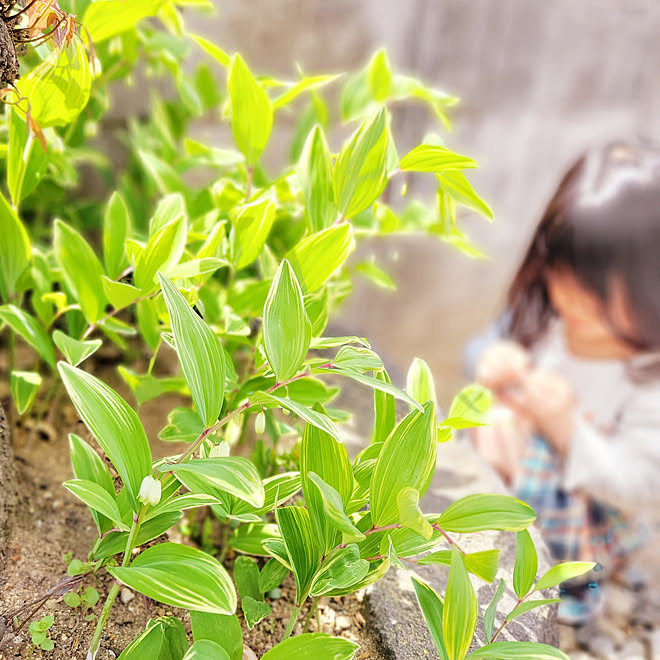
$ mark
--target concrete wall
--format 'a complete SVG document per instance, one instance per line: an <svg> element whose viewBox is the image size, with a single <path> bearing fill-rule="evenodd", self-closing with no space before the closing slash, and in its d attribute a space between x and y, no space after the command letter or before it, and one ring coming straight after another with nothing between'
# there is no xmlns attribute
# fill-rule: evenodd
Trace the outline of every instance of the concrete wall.
<svg viewBox="0 0 660 660"><path fill-rule="evenodd" d="M363 0L224 0L218 3L218 17L191 18L191 26L231 50L240 50L256 70L294 76L296 61L308 72L348 70L362 64L376 47L386 45L395 67L416 74L464 99L454 113L455 127L448 144L479 159L481 168L470 178L495 209L497 218L492 226L477 218L466 218L464 226L493 259L486 262L471 261L433 240L412 238L380 241L362 251L376 250L399 282L399 291L392 295L361 284L337 321L342 330L367 334L401 378L415 354L426 358L434 370L441 398L446 401L460 384L460 354L465 338L493 317L543 205L564 168L586 146L605 139L637 133L658 134L657 117L660 106L660 87L656 64L660 59L660 7L652 0ZM432 125L427 112L405 109L397 136L402 149L417 142ZM219 136L218 126L207 126L205 132Z"/></svg>

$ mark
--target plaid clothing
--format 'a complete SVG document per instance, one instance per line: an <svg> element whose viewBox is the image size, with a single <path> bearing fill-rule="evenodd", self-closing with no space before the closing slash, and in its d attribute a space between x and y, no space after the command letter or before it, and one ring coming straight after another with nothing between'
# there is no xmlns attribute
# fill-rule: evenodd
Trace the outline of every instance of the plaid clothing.
<svg viewBox="0 0 660 660"><path fill-rule="evenodd" d="M618 510L598 502L587 495L576 492L566 492L561 488L562 464L559 455L539 436L531 439L521 464L514 488L516 496L530 505L537 513L537 522L555 560L567 560L598 561L607 573L616 568L628 555L642 544L648 535L647 530L624 517Z"/></svg>

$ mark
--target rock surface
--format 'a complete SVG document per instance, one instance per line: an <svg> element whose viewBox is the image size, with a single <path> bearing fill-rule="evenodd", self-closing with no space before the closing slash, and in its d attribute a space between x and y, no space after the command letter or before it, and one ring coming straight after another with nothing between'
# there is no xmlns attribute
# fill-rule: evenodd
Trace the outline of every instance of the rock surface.
<svg viewBox="0 0 660 660"><path fill-rule="evenodd" d="M407 571L391 569L384 579L370 588L365 596L364 607L368 623L380 640L385 653L394 660L408 660L438 657L422 616ZM431 487L422 501L422 509L426 512L442 512L450 502L470 493L505 493L500 481L465 440L438 445L438 466ZM467 553L494 548L501 550L499 571L495 583L489 584L472 577L479 604L479 621L477 629L477 647L485 643L482 620L500 577L505 580L507 587L499 606L495 622L496 628L502 623L504 616L514 608L517 600L512 588L513 565L515 560L515 534L501 532L486 532L467 535L451 535ZM505 628L499 639L542 642L556 646L560 643L555 605L538 608L521 616ZM441 566L417 566L414 571L441 593L445 591L448 568ZM539 576L551 566L549 553L536 531L531 529L539 556ZM543 592L543 598L557 597L556 591Z"/></svg>

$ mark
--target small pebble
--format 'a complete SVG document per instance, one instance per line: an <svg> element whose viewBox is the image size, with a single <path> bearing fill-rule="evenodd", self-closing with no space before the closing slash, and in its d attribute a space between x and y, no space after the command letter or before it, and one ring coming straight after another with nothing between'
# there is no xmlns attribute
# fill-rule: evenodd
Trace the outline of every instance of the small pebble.
<svg viewBox="0 0 660 660"><path fill-rule="evenodd" d="M351 628L353 624L352 617L345 615L339 615L336 619L335 628L341 630L345 630Z"/></svg>
<svg viewBox="0 0 660 660"><path fill-rule="evenodd" d="M650 638L651 656L650 654L651 660L660 660L660 627L651 633Z"/></svg>
<svg viewBox="0 0 660 660"><path fill-rule="evenodd" d="M258 659L254 651L248 647L244 646L243 651L242 660L258 660Z"/></svg>
<svg viewBox="0 0 660 660"><path fill-rule="evenodd" d="M131 590L127 588L122 588L120 592L120 599L123 604L126 604L134 600L135 596Z"/></svg>
<svg viewBox="0 0 660 660"><path fill-rule="evenodd" d="M603 635L598 635L593 638L589 645L589 650L600 660L616 660L617 656L616 650L614 642L610 637Z"/></svg>
<svg viewBox="0 0 660 660"><path fill-rule="evenodd" d="M644 644L638 641L634 640L627 643L620 652L620 658L625 658L625 660L646 660L646 650Z"/></svg>

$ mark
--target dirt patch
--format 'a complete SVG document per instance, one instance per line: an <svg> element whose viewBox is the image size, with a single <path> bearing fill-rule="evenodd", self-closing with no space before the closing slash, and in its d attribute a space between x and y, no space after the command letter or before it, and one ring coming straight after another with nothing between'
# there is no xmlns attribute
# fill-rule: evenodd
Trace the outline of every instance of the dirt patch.
<svg viewBox="0 0 660 660"><path fill-rule="evenodd" d="M69 552L84 562L96 536L96 529L86 507L61 486L62 482L73 477L68 450L68 433L73 432L90 441L90 437L64 393L54 398L47 416L38 423L34 420L14 430L14 445L18 490L18 500L13 531L6 548L6 568L0 575L0 638L4 625L5 633L0 645L0 660L23 658L48 658L54 660L79 660L85 659L98 615L112 582L106 571L85 577L83 587L91 586L98 590L101 600L88 612L66 606L61 596L51 598L37 613L25 606L39 598L67 577L63 555ZM148 600L125 589L122 598L117 599L102 641L97 660L115 659L131 640L141 633L150 617L174 614L180 617L189 632L187 613ZM360 609L359 597L320 600L319 617L322 632L343 636L359 643L361 648L356 657L379 660L383 658L365 625ZM245 644L260 656L282 638L295 597L295 585L290 575L281 588L281 598L270 601L274 613L249 632L244 624ZM181 401L167 395L140 408L140 416L151 439L166 422L167 412ZM54 651L46 652L32 646L27 624L48 614L55 618L48 635L55 643ZM95 373L131 400L112 366L99 365ZM157 441L152 442L153 455L159 457L178 452L179 447ZM19 623L26 619L24 627L17 633L12 623L15 612ZM170 540L183 541L180 530L170 530ZM309 609L304 609L294 632L298 634ZM308 630L316 633L318 626L315 616L310 622ZM5 390L0 396L7 409L9 405ZM85 620L88 613L96 615L93 621Z"/></svg>

